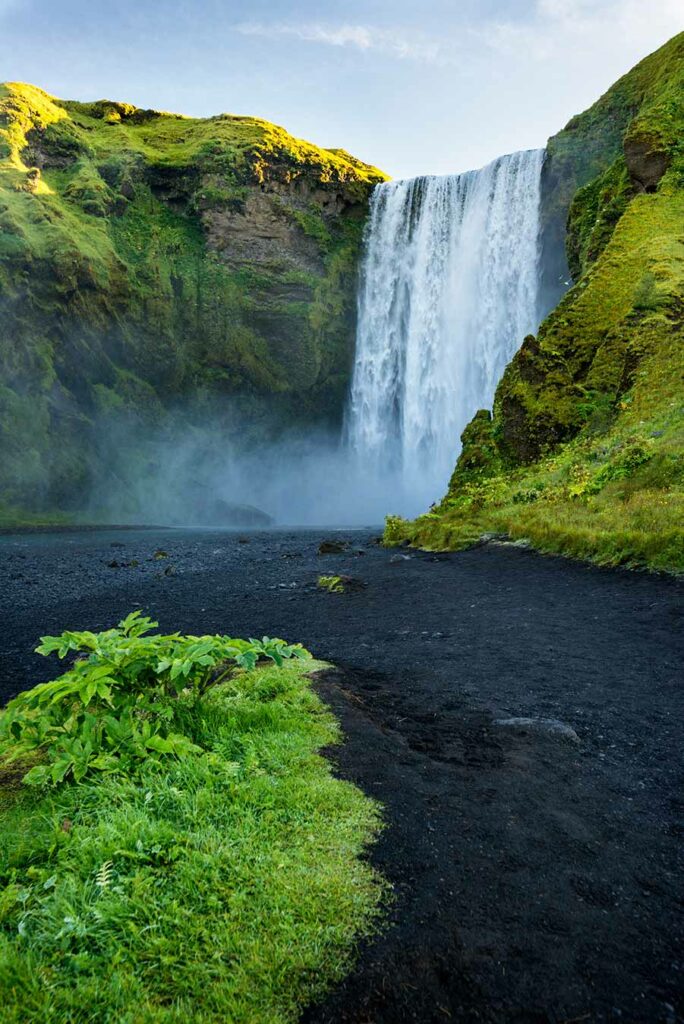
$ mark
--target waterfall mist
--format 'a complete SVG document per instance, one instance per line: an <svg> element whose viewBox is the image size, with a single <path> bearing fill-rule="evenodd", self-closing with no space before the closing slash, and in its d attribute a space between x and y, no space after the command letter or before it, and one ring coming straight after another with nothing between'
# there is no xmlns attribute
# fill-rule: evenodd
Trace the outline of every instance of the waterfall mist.
<svg viewBox="0 0 684 1024"><path fill-rule="evenodd" d="M103 424L98 431L98 467L87 510L89 517L104 522L182 526L247 527L268 525L257 518L244 520L235 506L250 506L271 518L275 524L298 526L378 526L393 505L384 489L384 483L357 463L337 432L321 427L284 429L275 417L262 432L241 430L223 408L221 420L198 415L188 407L175 409L170 419L152 430L124 420Z"/></svg>

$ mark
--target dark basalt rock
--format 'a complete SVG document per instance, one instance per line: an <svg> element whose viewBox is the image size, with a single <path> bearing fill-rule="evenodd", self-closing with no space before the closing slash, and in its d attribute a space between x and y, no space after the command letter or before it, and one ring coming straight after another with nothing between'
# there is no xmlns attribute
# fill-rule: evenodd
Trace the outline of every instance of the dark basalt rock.
<svg viewBox="0 0 684 1024"><path fill-rule="evenodd" d="M624 140L624 154L631 181L635 188L643 192L654 192L669 166L671 161L671 155L661 147L656 140L647 136L638 136Z"/></svg>
<svg viewBox="0 0 684 1024"><path fill-rule="evenodd" d="M242 528L246 527L259 528L268 527L274 523L274 518L267 513L251 505L232 503L217 497L212 497L195 503L192 510L192 520L194 525L236 528Z"/></svg>
<svg viewBox="0 0 684 1024"><path fill-rule="evenodd" d="M574 743L580 743L579 738L575 730L566 723L556 719L546 718L522 717L494 718L493 725L500 728L523 734L539 734L570 741Z"/></svg>
<svg viewBox="0 0 684 1024"><path fill-rule="evenodd" d="M325 540L320 543L318 550L318 555L335 554L341 554L345 552L349 546L349 542L345 540Z"/></svg>

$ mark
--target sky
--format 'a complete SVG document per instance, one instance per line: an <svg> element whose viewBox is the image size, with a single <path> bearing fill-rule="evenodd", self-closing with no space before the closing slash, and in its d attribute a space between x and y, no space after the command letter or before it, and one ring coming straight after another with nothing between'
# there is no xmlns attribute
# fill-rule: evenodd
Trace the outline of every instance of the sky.
<svg viewBox="0 0 684 1024"><path fill-rule="evenodd" d="M200 117L225 112L263 117L318 145L343 148L396 177L452 173L479 167L503 153L541 146L575 114L588 107L618 77L684 27L683 0L422 0L189 0L0 0L0 80L31 82L62 98L86 100L109 98Z"/></svg>

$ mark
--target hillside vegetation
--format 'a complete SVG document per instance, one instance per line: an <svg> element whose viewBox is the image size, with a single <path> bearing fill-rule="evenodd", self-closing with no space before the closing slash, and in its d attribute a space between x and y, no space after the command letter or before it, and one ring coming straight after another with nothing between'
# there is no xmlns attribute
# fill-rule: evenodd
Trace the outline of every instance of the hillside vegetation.
<svg viewBox="0 0 684 1024"><path fill-rule="evenodd" d="M565 223L567 259L574 283L534 336L527 337L505 372L496 392L493 411L480 410L462 435L462 451L444 500L412 523L390 516L384 538L391 544L406 542L428 548L455 548L469 545L488 532L528 540L540 549L589 558L605 564L630 564L670 570L684 570L684 33L641 62L592 107L550 140L543 182L542 229L547 239Z"/></svg>
<svg viewBox="0 0 684 1024"><path fill-rule="evenodd" d="M82 508L97 454L92 448L111 420L157 425L183 399L220 416L222 398L238 396L238 409L256 419L265 406L285 420L335 421L340 417L353 348L356 266L370 188L385 176L342 151L319 149L262 120L226 115L199 120L108 101L85 103L61 101L30 85L11 83L0 86L0 449L0 504L46 510Z"/></svg>

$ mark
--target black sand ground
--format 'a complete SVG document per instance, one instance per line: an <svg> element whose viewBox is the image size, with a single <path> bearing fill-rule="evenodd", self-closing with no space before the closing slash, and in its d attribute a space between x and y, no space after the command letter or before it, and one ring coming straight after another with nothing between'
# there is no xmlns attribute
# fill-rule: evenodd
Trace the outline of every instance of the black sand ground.
<svg viewBox="0 0 684 1024"><path fill-rule="evenodd" d="M353 547L345 555L316 555L325 531L254 534L240 542L235 534L127 531L0 537L0 597L4 634L0 681L2 698L49 675L49 662L30 654L38 634L70 627L105 628L139 604L169 629L273 635L300 641L338 666L320 685L343 722L349 741L333 753L341 772L385 803L388 826L372 858L395 886L396 898L385 933L363 950L357 971L325 1003L306 1014L307 1024L430 1022L677 1022L684 1012L682 841L683 782L682 693L684 587L670 579L596 569L507 547L488 547L448 556L391 553L372 545L370 532L347 533ZM493 720L514 716L556 718L576 729L580 742L497 726ZM368 584L358 592L335 596L316 591L317 575L343 572ZM150 558L160 546L170 557Z"/></svg>

